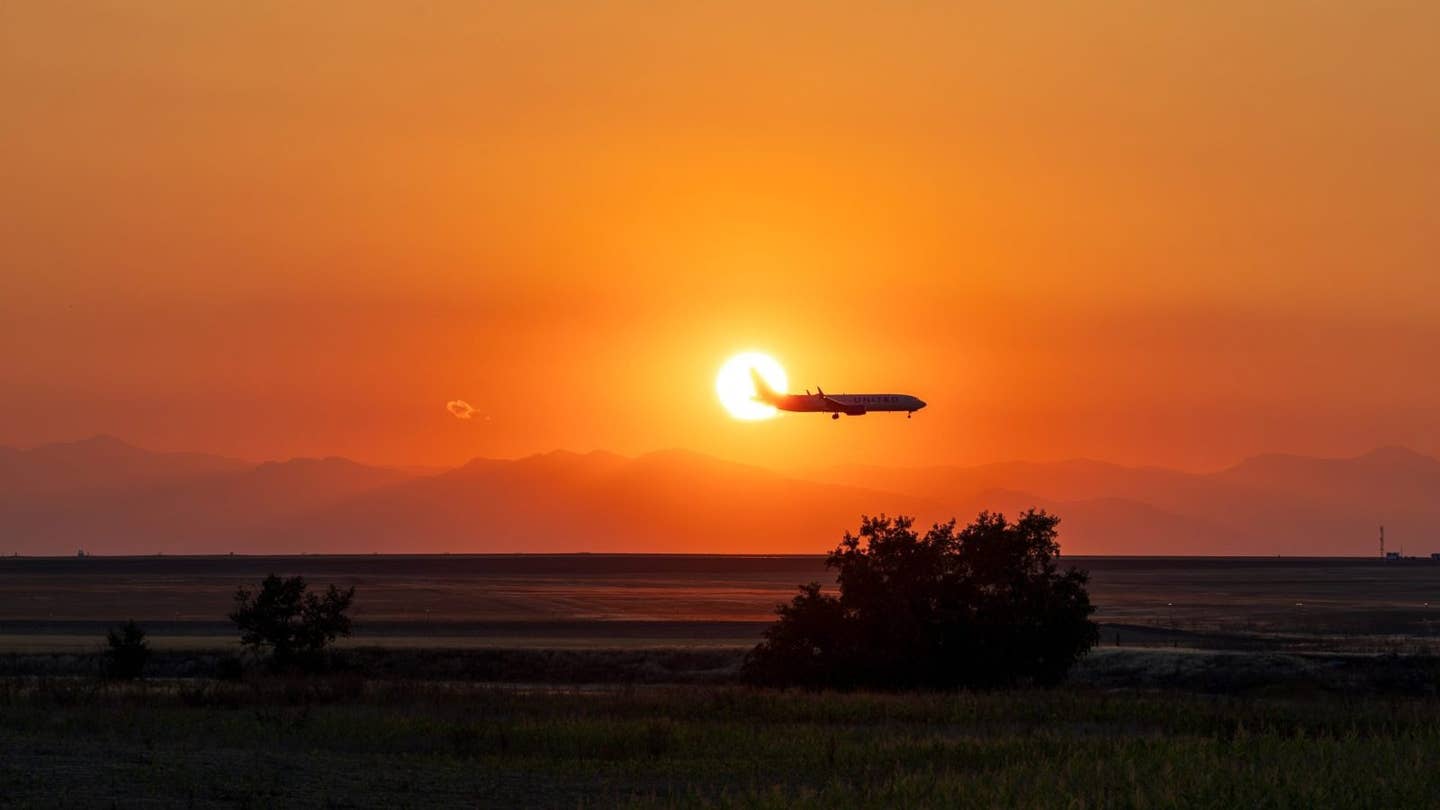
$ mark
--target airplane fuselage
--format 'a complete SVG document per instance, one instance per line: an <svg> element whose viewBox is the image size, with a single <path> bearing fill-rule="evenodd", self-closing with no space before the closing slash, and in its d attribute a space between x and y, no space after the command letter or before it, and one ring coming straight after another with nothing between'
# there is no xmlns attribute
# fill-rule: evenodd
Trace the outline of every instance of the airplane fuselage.
<svg viewBox="0 0 1440 810"><path fill-rule="evenodd" d="M913 395L888 393L872 394L821 394L786 394L775 397L771 402L777 409L792 412L824 412L857 416L872 412L900 412L911 413L926 407L926 403Z"/></svg>
<svg viewBox="0 0 1440 810"><path fill-rule="evenodd" d="M780 393L772 389L755 369L750 369L755 391L754 398L780 410L792 412L813 412L830 413L836 420L841 415L860 416L870 412L904 412L908 415L926 407L927 403L915 396L895 393L826 395L819 387L815 393L796 394Z"/></svg>

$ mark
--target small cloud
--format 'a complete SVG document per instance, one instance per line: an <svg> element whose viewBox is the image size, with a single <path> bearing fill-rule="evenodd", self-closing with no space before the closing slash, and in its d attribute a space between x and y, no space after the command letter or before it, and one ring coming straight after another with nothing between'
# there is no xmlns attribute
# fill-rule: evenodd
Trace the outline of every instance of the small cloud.
<svg viewBox="0 0 1440 810"><path fill-rule="evenodd" d="M460 400L454 400L446 403L446 409L454 416L459 419L466 420L473 418L476 414L477 410L467 402Z"/></svg>

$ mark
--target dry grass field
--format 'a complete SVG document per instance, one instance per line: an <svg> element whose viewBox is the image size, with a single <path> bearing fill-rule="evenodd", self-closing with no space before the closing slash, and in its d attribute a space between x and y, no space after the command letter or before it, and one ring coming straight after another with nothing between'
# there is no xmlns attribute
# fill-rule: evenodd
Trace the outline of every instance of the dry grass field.
<svg viewBox="0 0 1440 810"><path fill-rule="evenodd" d="M1424 806L1440 793L1440 775L1428 762L1440 739L1440 670L1429 603L1440 582L1440 565L1349 560L1075 560L1091 570L1103 639L1059 690L899 695L756 690L735 685L741 658L796 583L825 577L818 558L586 557L0 559L0 803L6 806L371 807L793 807ZM272 571L358 588L356 635L333 654L331 674L294 679L226 668L236 644L225 617L234 588ZM141 683L117 684L99 678L103 628L131 616L149 627L156 652Z"/></svg>
<svg viewBox="0 0 1440 810"><path fill-rule="evenodd" d="M522 688L381 682L342 678L298 683L155 682L128 686L53 680L0 682L0 793L8 806L375 807L898 807L1422 807L1440 795L1440 773L1430 763L1440 739L1440 706L1433 699L1245 698L1067 689L1039 692L878 695L760 691L723 687L634 687L604 690Z"/></svg>

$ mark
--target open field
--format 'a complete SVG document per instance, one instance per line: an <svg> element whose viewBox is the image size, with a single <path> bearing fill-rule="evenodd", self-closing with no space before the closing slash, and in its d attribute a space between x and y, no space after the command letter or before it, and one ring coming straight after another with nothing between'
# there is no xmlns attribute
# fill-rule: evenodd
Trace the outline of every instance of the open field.
<svg viewBox="0 0 1440 810"><path fill-rule="evenodd" d="M1069 685L1098 689L1152 690L1231 695L1433 696L1440 692L1440 656L1340 653L1281 652L1121 647L1093 649L1071 672ZM647 685L738 685L745 647L607 648L550 649L538 648L351 647L331 654L331 671L372 681L463 684L562 685L584 688ZM96 679L103 670L100 653L0 652L0 678L45 678ZM159 650L145 668L148 678L161 680L234 678L238 662L232 650Z"/></svg>
<svg viewBox="0 0 1440 810"><path fill-rule="evenodd" d="M356 646L596 647L750 646L757 639L777 603L789 599L799 582L828 579L820 557L785 557L624 555L271 557L0 558L0 650L89 650L108 624L133 617L147 626L158 647L199 649L223 646L233 638L225 618L236 586L255 583L267 573L302 574L317 584L355 585ZM1440 566L1427 560L1392 563L1365 559L1199 558L1067 558L1092 572L1091 592L1106 644L1368 651L1434 650L1440 642Z"/></svg>
<svg viewBox="0 0 1440 810"><path fill-rule="evenodd" d="M552 807L689 805L777 807L938 806L1190 806L1203 807L1428 806L1440 792L1440 771L1431 766L1440 737L1440 703L1416 699L1224 698L1179 694L1108 693L1081 689L990 694L814 694L707 687L654 687L590 690L375 683L342 678L313 682L99 685L91 681L6 681L0 684L0 792L12 806L119 806Z"/></svg>
<svg viewBox="0 0 1440 810"><path fill-rule="evenodd" d="M1440 659L1429 602L1440 584L1440 565L1349 560L1076 560L1090 569L1104 634L1062 690L897 695L778 692L735 686L741 658L794 584L826 575L817 558L567 557L0 559L0 796L11 806L123 806L550 807L695 805L772 807L1005 806L1422 806L1440 792L1440 774L1428 762L1440 739ZM334 654L332 674L298 680L227 673L235 638L224 618L233 590L272 571L357 587L357 633ZM133 615L150 629L156 650L145 682L121 685L98 679L100 638L106 625Z"/></svg>

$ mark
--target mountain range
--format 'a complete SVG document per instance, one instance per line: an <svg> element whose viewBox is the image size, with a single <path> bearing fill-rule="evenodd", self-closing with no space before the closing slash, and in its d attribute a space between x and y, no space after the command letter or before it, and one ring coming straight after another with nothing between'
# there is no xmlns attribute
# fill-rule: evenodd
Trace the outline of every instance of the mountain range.
<svg viewBox="0 0 1440 810"><path fill-rule="evenodd" d="M155 453L103 436L24 449L0 448L0 554L70 555L78 549L103 554L551 552L822 553L864 514L911 514L926 522L954 517L964 522L983 509L1012 513L1034 506L1060 514L1062 550L1068 554L1181 555L1375 555L1378 524L1385 524L1392 549L1425 554L1440 547L1440 460L1401 448L1383 448L1349 459L1264 454L1211 474L1152 467L1129 467L1088 460L910 468L851 466L783 473L675 449L630 457L601 452L582 454L559 451L512 460L481 459L441 472L371 466L336 457L256 463L197 453Z"/></svg>

